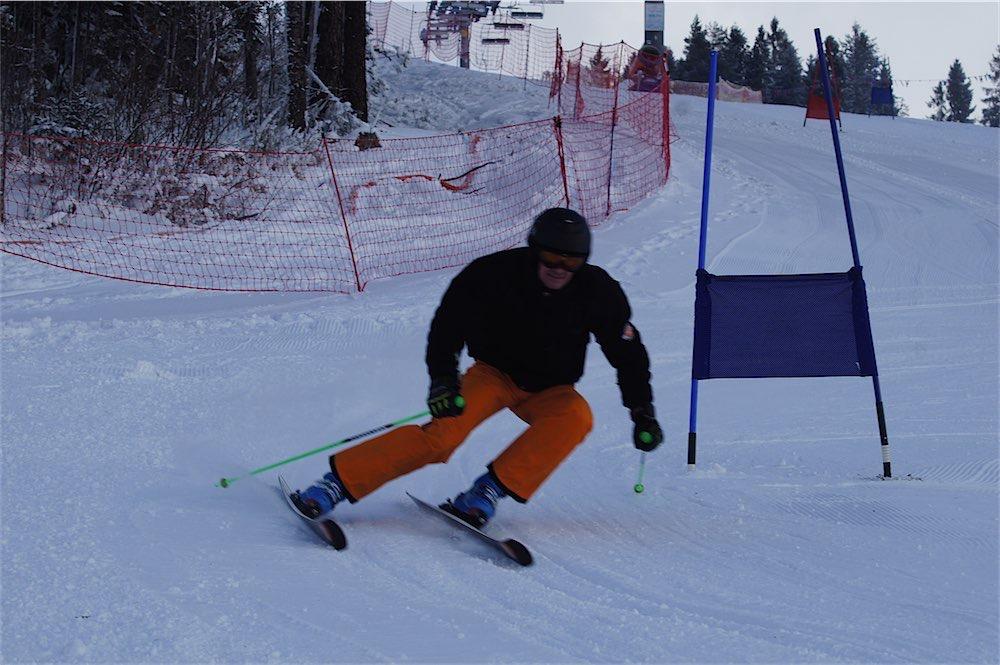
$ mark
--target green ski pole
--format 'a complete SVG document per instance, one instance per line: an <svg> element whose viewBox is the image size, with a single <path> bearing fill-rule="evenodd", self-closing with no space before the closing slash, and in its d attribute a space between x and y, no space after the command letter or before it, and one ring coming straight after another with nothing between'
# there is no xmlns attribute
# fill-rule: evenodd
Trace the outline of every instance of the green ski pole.
<svg viewBox="0 0 1000 665"><path fill-rule="evenodd" d="M430 415L428 410L423 412L359 433L332 443L294 456L266 466L261 467L241 476L224 478L214 485L225 489L237 481L278 467L339 446L376 433Z"/></svg>
<svg viewBox="0 0 1000 665"><path fill-rule="evenodd" d="M637 481L633 488L635 493L639 494L644 491L643 479L646 459L646 452L641 452L638 477ZM652 436L647 432L642 432L640 435L640 440L645 443L650 443L652 440Z"/></svg>

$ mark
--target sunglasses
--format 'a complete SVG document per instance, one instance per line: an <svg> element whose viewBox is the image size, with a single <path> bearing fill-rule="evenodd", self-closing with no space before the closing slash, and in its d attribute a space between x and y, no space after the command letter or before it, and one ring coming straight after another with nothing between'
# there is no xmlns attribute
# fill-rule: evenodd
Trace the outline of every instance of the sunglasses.
<svg viewBox="0 0 1000 665"><path fill-rule="evenodd" d="M576 256L568 256L547 250L541 250L538 254L539 260L546 268L553 269L560 269L571 272L576 272L583 266L586 261L586 257Z"/></svg>

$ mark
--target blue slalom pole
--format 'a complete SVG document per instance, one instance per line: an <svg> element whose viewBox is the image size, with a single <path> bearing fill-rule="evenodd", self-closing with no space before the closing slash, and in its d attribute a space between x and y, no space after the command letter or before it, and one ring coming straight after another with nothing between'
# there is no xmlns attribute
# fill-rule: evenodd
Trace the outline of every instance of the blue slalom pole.
<svg viewBox="0 0 1000 665"><path fill-rule="evenodd" d="M825 52L822 41L820 29L816 27L814 34L818 51L819 65L832 134L840 183L848 228L854 266L860 269L861 265L857 243L842 154L833 101L831 85Z"/></svg>
<svg viewBox="0 0 1000 665"><path fill-rule="evenodd" d="M706 261L709 201L714 121L714 115L716 96L716 91L718 52L713 49L710 56L710 64L704 162L702 202L701 208L698 269L703 271ZM692 378L691 385L687 464L692 468L696 462L696 444L698 393L698 379Z"/></svg>
<svg viewBox="0 0 1000 665"><path fill-rule="evenodd" d="M837 125L827 62L820 29L816 27L814 34L818 51L818 57L824 92L831 128L842 194L854 265L860 271L862 267L857 242L854 224ZM891 477L891 460L883 400L876 368L872 377L876 404L876 413L880 436L881 450L883 461L883 476L887 478Z"/></svg>

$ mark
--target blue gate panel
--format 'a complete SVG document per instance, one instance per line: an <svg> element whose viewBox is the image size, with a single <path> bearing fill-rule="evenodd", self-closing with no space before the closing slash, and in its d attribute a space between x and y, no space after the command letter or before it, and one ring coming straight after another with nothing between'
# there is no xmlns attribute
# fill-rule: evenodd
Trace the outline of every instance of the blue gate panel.
<svg viewBox="0 0 1000 665"><path fill-rule="evenodd" d="M865 286L860 269L854 268L845 273L781 275L716 276L698 269L696 289L693 379L846 376L877 376Z"/></svg>
<svg viewBox="0 0 1000 665"><path fill-rule="evenodd" d="M894 102L893 89L890 87L886 88L874 87L871 90L871 105L893 104Z"/></svg>

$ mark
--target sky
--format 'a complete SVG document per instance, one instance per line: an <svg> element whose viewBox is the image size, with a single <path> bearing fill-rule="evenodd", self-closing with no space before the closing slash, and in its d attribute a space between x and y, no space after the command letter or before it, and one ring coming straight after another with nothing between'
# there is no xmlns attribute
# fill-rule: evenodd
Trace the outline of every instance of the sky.
<svg viewBox="0 0 1000 665"><path fill-rule="evenodd" d="M704 24L714 21L726 26L739 25L752 44L758 25L767 25L776 15L797 48L804 64L809 54L815 52L813 29L819 27L823 34L842 39L856 20L875 41L882 56L889 58L895 81L894 92L908 105L910 117L925 118L930 110L926 105L936 80L946 79L950 65L957 57L969 77L988 74L990 61L1000 41L1000 2L963 3L953 2L801 2L790 3L734 2L674 2L665 2L666 44L680 57L695 13ZM544 5L545 17L532 23L559 28L565 44L626 42L637 46L643 41L643 2L578 2L569 0L563 5ZM984 82L972 81L975 107L975 117L979 117Z"/></svg>

